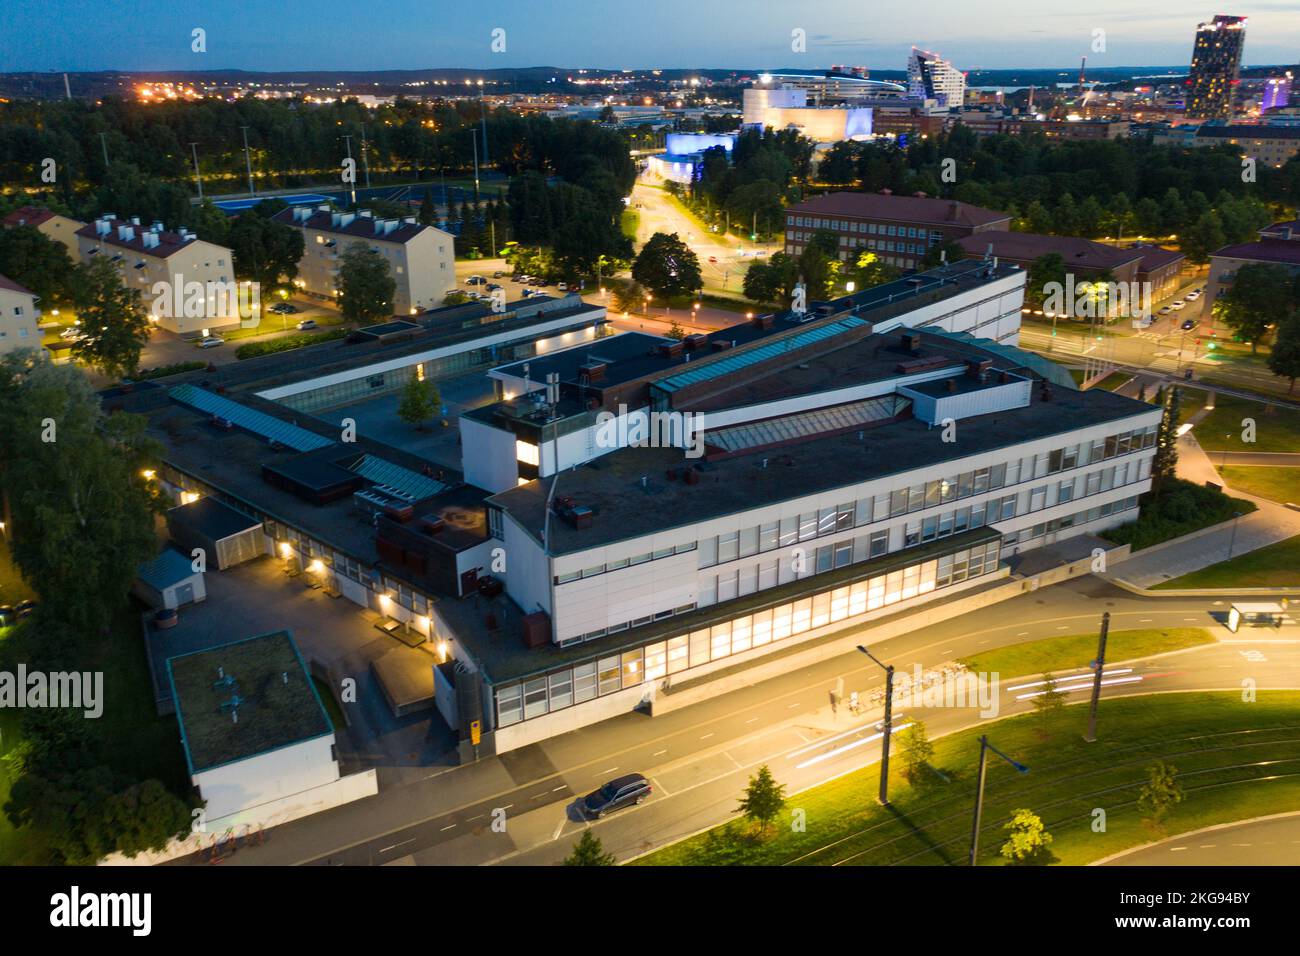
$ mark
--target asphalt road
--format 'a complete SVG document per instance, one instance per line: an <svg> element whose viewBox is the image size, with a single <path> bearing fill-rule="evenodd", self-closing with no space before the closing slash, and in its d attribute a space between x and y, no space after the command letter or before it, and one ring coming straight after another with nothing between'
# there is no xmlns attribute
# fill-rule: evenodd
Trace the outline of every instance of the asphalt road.
<svg viewBox="0 0 1300 956"><path fill-rule="evenodd" d="M1107 861L1107 866L1291 866L1300 865L1300 813L1282 817L1254 820L1183 834Z"/></svg>
<svg viewBox="0 0 1300 956"><path fill-rule="evenodd" d="M729 818L748 775L765 762L792 793L878 760L877 714L850 715L844 705L831 713L830 694L858 692L864 700L884 680L877 666L855 652L654 719L631 713L495 758L446 771L364 800L276 828L267 844L238 851L229 864L410 864L555 863L567 855L580 828L594 824L607 850L623 859ZM916 662L926 668L1002 644L1095 630L1102 610L1112 612L1112 629L1202 626L1228 638L1210 612L1226 610L1226 603L1200 599L1140 597L1089 576L1049 587L951 621L873 645L873 652L907 673ZM1116 661L1105 695L1237 686L1248 675L1262 688L1300 686L1300 643L1266 644L1270 634L1240 635L1241 644L1228 643L1147 661L1122 674ZM646 773L656 790L649 802L593 824L578 819L574 800L614 776L631 771ZM978 709L946 708L930 713L901 708L924 718L933 737L979 721ZM1013 681L998 694L998 713L1003 716L1032 706Z"/></svg>

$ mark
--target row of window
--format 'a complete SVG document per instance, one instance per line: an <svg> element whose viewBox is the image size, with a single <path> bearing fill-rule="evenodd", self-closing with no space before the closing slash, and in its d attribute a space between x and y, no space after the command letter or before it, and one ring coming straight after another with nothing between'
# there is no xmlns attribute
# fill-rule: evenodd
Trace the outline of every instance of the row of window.
<svg viewBox="0 0 1300 956"><path fill-rule="evenodd" d="M934 230L929 232L923 227L896 226L882 223L835 220L814 217L792 216L787 219L788 226L803 227L813 229L826 229L835 231L915 239L929 239L931 243L941 241L943 237L941 232Z"/></svg>
<svg viewBox="0 0 1300 956"><path fill-rule="evenodd" d="M575 644L600 638L654 622L687 613L696 609L697 604L693 602L671 609L658 611L651 615L644 616L614 625L561 640L559 643L561 647L567 647Z"/></svg>
<svg viewBox="0 0 1300 956"><path fill-rule="evenodd" d="M997 570L1001 542L992 541L778 606L705 628L496 689L496 727L503 727L636 686L778 641Z"/></svg>
<svg viewBox="0 0 1300 956"><path fill-rule="evenodd" d="M640 564L696 550L698 543L693 541L672 547L667 547L598 565L577 571L563 573L553 577L556 585L568 583L581 578L586 578Z"/></svg>
<svg viewBox="0 0 1300 956"><path fill-rule="evenodd" d="M1012 544L1027 542L1061 530L1088 523L1138 507L1138 496L1133 496L1122 500L1106 503L1071 515L1053 519L1005 536L1004 544Z"/></svg>

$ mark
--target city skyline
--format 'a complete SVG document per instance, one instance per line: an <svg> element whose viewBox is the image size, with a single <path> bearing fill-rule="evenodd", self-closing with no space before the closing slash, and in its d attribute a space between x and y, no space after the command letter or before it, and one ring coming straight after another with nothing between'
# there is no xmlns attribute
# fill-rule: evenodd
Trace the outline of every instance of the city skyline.
<svg viewBox="0 0 1300 956"><path fill-rule="evenodd" d="M38 6L18 7L0 46L0 59L9 71L350 70L449 68L482 69L548 66L602 69L748 69L802 65L817 69L848 62L877 70L903 70L912 44L933 50L962 69L1068 69L1086 54L1092 68L1189 63L1196 25L1223 11L1213 7L1143 15L1114 0L1086 12L1028 11L1005 0L993 0L977 9L946 0L921 8L896 10L883 25L841 0L815 0L792 12L773 0L749 4L745 18L737 19L729 2L707 8L671 0L650 11L622 0L600 5L579 0L560 12L509 0L490 9L458 10L450 27L445 12L402 0L389 15L366 24L359 44L354 9L338 0L307 4L288 2L272 10L241 0L210 7L145 0L128 23L86 0L55 0ZM1232 4L1229 13L1252 20L1243 66L1291 63L1300 44L1300 5L1280 0ZM270 22L285 15L298 21L287 36L269 33ZM806 53L791 51L791 30L804 30ZM644 30L608 32L614 22L642 22ZM191 51L193 30L204 29L206 52ZM493 29L505 30L505 51L491 50ZM1105 50L1095 49L1095 30L1105 31ZM50 21L60 22L58 35L48 31Z"/></svg>

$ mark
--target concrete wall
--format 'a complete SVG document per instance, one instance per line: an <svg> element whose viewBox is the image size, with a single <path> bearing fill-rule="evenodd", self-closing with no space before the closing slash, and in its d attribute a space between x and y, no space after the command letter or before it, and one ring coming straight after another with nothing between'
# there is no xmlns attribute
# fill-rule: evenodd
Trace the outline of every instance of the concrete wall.
<svg viewBox="0 0 1300 956"><path fill-rule="evenodd" d="M333 753L334 735L330 735L302 742L267 753L194 774L193 781L206 801L206 815L209 821L219 820L262 805L280 801L339 779L338 763Z"/></svg>

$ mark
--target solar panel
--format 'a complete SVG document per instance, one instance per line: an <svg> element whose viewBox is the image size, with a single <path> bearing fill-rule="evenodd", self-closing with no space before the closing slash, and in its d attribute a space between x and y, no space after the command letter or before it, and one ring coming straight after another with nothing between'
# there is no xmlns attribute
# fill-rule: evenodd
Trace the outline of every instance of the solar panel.
<svg viewBox="0 0 1300 956"><path fill-rule="evenodd" d="M378 485L393 489L415 501L431 497L440 493L448 488L446 484L380 458L366 454L353 466L352 470Z"/></svg>
<svg viewBox="0 0 1300 956"><path fill-rule="evenodd" d="M910 402L889 395L790 415L755 423L737 425L706 432L707 443L730 452L737 452L749 448L772 445L866 424L894 417Z"/></svg>
<svg viewBox="0 0 1300 956"><path fill-rule="evenodd" d="M697 367L686 370L654 383L655 387L671 391L727 374L867 324L865 320L852 315L830 323L802 331L790 337L745 350L716 361L700 363Z"/></svg>
<svg viewBox="0 0 1300 956"><path fill-rule="evenodd" d="M334 441L300 427L189 384L182 384L169 389L169 395L173 400L197 410L224 418L235 426L298 451L309 451L333 445Z"/></svg>

